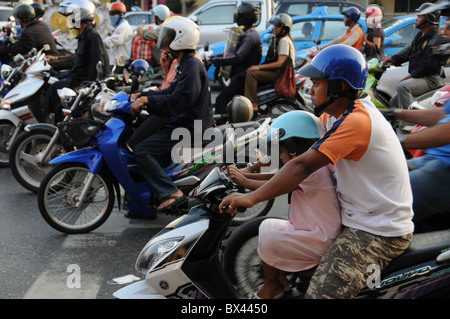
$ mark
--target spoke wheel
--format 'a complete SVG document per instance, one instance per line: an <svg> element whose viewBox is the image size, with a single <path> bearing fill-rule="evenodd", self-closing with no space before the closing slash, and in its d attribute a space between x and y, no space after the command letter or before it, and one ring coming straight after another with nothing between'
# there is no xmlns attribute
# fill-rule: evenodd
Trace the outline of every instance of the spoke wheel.
<svg viewBox="0 0 450 319"><path fill-rule="evenodd" d="M52 132L45 130L36 130L38 131L26 132L20 134L11 148L10 157L10 166L14 176L19 183L27 189L37 193L41 182L45 175L49 173L53 166L47 163L67 151L58 143L55 144L44 162L42 161L42 157L49 143L53 136Z"/></svg>
<svg viewBox="0 0 450 319"><path fill-rule="evenodd" d="M66 163L57 166L53 169L45 177L42 181L38 194L38 202L40 213L49 225L59 231L70 234L83 233L89 232L97 228L104 223L109 216L113 208L115 199L113 185L103 174L96 174L83 202L79 202L81 193L87 180L91 173L87 167L81 164Z"/></svg>

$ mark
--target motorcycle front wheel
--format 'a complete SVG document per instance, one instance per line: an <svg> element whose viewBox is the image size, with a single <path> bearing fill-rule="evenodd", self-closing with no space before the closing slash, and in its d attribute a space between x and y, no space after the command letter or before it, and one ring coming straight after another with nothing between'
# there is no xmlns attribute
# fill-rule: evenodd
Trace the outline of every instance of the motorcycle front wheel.
<svg viewBox="0 0 450 319"><path fill-rule="evenodd" d="M38 194L38 204L41 215L50 226L59 231L69 234L87 233L101 226L107 219L111 213L114 205L115 199L114 189L112 184L105 174L97 174L93 176L93 180L87 192L83 202L79 201L87 180L92 176L88 167L82 164L76 163L64 163L53 168L45 177L41 183Z"/></svg>
<svg viewBox="0 0 450 319"><path fill-rule="evenodd" d="M29 190L36 193L38 192L41 181L47 173L51 170L53 166L48 164L49 161L68 151L59 143L55 143L55 144L44 162L41 158L48 144L52 138L54 133L47 130L34 130L30 132L25 132L18 136L10 150L10 157L9 161L12 172L17 181L24 187ZM38 164L39 159L43 163Z"/></svg>
<svg viewBox="0 0 450 319"><path fill-rule="evenodd" d="M10 139L16 128L10 121L9 121L4 120L0 121L0 167L5 167L9 166L9 150L7 150L7 148L6 144Z"/></svg>
<svg viewBox="0 0 450 319"><path fill-rule="evenodd" d="M247 222L233 230L231 236L225 241L224 262L224 270L230 280L242 297L248 298L254 295L261 287L265 283L264 273L261 260L257 252L259 227L263 220L270 217L260 217Z"/></svg>

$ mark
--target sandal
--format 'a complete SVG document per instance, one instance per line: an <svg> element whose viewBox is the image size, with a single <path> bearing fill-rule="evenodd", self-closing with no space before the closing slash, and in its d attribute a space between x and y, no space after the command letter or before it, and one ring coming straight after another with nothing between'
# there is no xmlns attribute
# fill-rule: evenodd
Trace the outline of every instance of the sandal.
<svg viewBox="0 0 450 319"><path fill-rule="evenodd" d="M185 203L187 199L186 195L183 194L182 196L168 196L163 199L161 203L163 203L171 199L175 199L175 201L174 201L168 205L160 209L157 209L158 212L167 211L165 210L170 210L175 207L176 207Z"/></svg>

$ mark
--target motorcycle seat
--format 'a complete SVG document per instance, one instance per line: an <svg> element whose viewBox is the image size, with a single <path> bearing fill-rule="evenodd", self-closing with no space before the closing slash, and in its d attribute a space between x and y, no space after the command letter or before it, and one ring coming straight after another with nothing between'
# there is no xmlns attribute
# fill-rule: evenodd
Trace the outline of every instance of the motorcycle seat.
<svg viewBox="0 0 450 319"><path fill-rule="evenodd" d="M414 234L409 247L405 251L402 255L392 260L385 269L381 272L385 274L414 265L430 260L435 259L441 252L450 248L450 229L444 230L418 234Z"/></svg>

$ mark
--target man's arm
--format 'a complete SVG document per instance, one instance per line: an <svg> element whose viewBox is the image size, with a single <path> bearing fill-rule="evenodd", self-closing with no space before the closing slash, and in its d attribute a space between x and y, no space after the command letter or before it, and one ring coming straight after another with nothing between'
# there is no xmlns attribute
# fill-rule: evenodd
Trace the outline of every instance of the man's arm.
<svg viewBox="0 0 450 319"><path fill-rule="evenodd" d="M239 207L251 207L260 202L271 199L290 192L295 189L300 183L316 170L331 163L328 157L318 151L310 148L308 151L297 157L291 160L269 180L252 193L244 194L235 193L228 196L223 199L220 205L221 212L223 212L224 207L228 206L232 209Z"/></svg>
<svg viewBox="0 0 450 319"><path fill-rule="evenodd" d="M406 138L402 142L402 146L406 149L415 149L432 148L446 145L450 143L450 122L448 122L443 124L439 124L435 126L426 128L418 132L406 135Z"/></svg>
<svg viewBox="0 0 450 319"><path fill-rule="evenodd" d="M408 110L398 109L394 110L396 119L420 125L426 126L430 126L434 125L443 118L445 117L446 113L440 108L431 108L433 109L415 110Z"/></svg>

